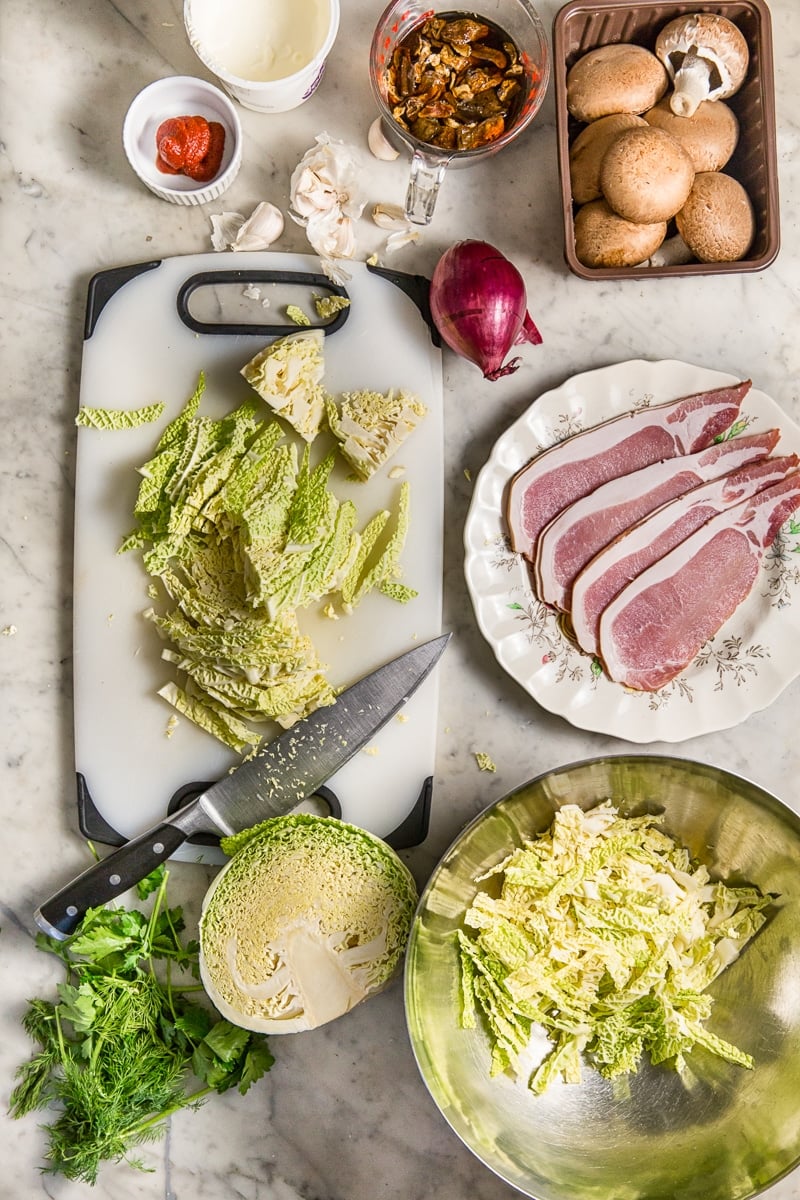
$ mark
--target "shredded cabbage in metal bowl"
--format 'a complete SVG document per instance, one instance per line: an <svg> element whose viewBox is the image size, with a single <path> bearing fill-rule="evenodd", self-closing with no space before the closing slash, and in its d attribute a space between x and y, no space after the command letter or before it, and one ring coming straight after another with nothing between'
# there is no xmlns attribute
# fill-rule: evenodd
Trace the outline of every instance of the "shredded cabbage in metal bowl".
<svg viewBox="0 0 800 1200"><path fill-rule="evenodd" d="M607 1079L636 1071L643 1055L684 1072L686 1054L696 1045L745 1068L753 1068L753 1057L705 1028L714 1003L707 986L734 960L764 922L772 898L749 886L735 887L711 880L709 872L659 827L660 816L626 817L608 800L587 812L569 803L557 812L550 830L517 848L476 882L493 884L477 893L457 935L461 959L462 1027L474 1029L481 1014L491 1039L491 1073L524 1073L536 1031L547 1033L548 1049L528 1079L531 1090L539 1095L555 1080L580 1083L583 1057Z"/></svg>

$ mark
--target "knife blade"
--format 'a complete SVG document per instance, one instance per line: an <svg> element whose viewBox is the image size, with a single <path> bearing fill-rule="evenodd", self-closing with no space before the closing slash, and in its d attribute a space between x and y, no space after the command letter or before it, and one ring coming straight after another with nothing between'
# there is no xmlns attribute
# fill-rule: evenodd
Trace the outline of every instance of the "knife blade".
<svg viewBox="0 0 800 1200"><path fill-rule="evenodd" d="M332 706L319 708L268 743L249 759L169 816L83 872L38 907L33 916L37 924L47 935L63 940L73 932L88 908L101 905L128 890L163 862L192 834L207 832L230 835L272 817L287 813L312 794L370 740L398 711L436 665L451 637L447 634L420 645L378 668L341 693Z"/></svg>

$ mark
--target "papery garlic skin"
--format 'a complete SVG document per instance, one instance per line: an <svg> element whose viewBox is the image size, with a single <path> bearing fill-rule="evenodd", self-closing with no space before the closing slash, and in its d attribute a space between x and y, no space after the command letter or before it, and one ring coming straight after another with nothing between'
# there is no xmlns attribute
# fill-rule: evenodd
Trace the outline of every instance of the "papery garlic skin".
<svg viewBox="0 0 800 1200"><path fill-rule="evenodd" d="M241 213L224 212L217 214L210 214L212 248L218 252L224 251L232 244L246 220Z"/></svg>
<svg viewBox="0 0 800 1200"><path fill-rule="evenodd" d="M320 257L320 264L322 271L331 282L340 286L345 286L352 278L352 273L345 269L342 264L343 260L330 258Z"/></svg>
<svg viewBox="0 0 800 1200"><path fill-rule="evenodd" d="M283 214L276 206L264 200L258 204L249 218L241 226L231 244L231 249L235 251L256 251L266 249L282 235L285 224Z"/></svg>
<svg viewBox="0 0 800 1200"><path fill-rule="evenodd" d="M396 231L389 234L386 243L386 252L391 254L401 249L407 245L412 244L418 241L420 237L420 231L409 226L405 229Z"/></svg>

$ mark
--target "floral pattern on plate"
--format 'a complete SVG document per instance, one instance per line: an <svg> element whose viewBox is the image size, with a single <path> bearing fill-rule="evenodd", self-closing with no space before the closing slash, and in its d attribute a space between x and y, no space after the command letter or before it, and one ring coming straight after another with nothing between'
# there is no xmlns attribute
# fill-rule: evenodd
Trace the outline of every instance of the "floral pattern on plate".
<svg viewBox="0 0 800 1200"><path fill-rule="evenodd" d="M785 524L766 556L760 578L749 596L682 674L655 693L639 692L609 681L597 659L581 651L571 639L565 617L539 602L532 591L524 558L511 550L505 527L504 504L506 487L513 474L537 453L583 429L627 411L738 382L736 376L672 360L634 360L574 376L559 388L543 394L498 440L477 481L465 528L465 573L478 624L501 665L539 704L581 728L637 742L675 742L736 725L771 702L800 672L800 514ZM781 437L774 454L800 453L800 430L772 399L753 387L746 396L735 432L780 427Z"/></svg>

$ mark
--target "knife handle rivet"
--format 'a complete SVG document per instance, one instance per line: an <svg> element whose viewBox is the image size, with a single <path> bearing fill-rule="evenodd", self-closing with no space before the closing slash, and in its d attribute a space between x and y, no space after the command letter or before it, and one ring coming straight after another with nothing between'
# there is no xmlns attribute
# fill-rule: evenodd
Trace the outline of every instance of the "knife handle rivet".
<svg viewBox="0 0 800 1200"><path fill-rule="evenodd" d="M74 905L69 905L66 909L66 915L70 917L75 917L78 913L78 908Z"/></svg>
<svg viewBox="0 0 800 1200"><path fill-rule="evenodd" d="M114 873L109 876L109 883L113 886L117 886L121 881L121 875Z"/></svg>
<svg viewBox="0 0 800 1200"><path fill-rule="evenodd" d="M164 844L161 842L155 842L152 848L153 852L157 854L161 854L164 849Z"/></svg>

